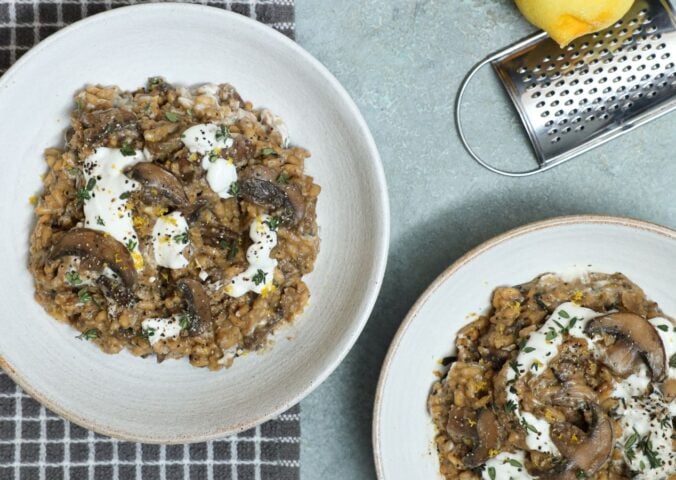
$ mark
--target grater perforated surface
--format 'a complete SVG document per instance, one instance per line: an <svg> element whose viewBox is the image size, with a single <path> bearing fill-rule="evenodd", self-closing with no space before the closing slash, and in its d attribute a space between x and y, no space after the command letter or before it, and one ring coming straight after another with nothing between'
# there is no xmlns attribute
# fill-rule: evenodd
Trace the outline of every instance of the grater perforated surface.
<svg viewBox="0 0 676 480"><path fill-rule="evenodd" d="M628 14L611 28L579 39L563 49L543 33L517 44L493 58L491 62L517 108L532 142L538 161L542 166L567 160L676 107L676 21L671 3L666 0L637 0Z"/></svg>

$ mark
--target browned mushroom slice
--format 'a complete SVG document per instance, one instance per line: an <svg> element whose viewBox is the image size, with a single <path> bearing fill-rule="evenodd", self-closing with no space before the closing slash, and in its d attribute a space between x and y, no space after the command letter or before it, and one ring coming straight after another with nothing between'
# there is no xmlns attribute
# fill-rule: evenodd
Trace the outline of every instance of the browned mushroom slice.
<svg viewBox="0 0 676 480"><path fill-rule="evenodd" d="M585 478L590 477L600 470L610 458L613 448L613 432L610 420L598 404L593 403L590 408L592 416L589 429L585 437L580 437L582 431L576 427L566 424L553 424L551 439L567 461L541 478L551 479ZM580 472L585 473L584 477Z"/></svg>
<svg viewBox="0 0 676 480"><path fill-rule="evenodd" d="M305 214L305 205L304 198L298 185L292 184L283 184L282 188L286 194L289 201L293 208L293 212L288 212L288 220L282 219L283 221L294 225L300 222L303 218Z"/></svg>
<svg viewBox="0 0 676 480"><path fill-rule="evenodd" d="M661 389L662 393L667 401L670 402L676 398L676 379L669 378L662 384Z"/></svg>
<svg viewBox="0 0 676 480"><path fill-rule="evenodd" d="M557 423L551 426L551 436L561 456L567 459L572 458L575 454L581 443L586 437L586 433L580 428L575 425L568 423Z"/></svg>
<svg viewBox="0 0 676 480"><path fill-rule="evenodd" d="M184 128L183 124L180 121L175 123L168 121L161 121L155 124L153 128L144 130L143 137L145 141L144 146L152 156L153 159L163 160L172 158L177 152L183 148L183 144L180 135Z"/></svg>
<svg viewBox="0 0 676 480"><path fill-rule="evenodd" d="M239 240L239 235L235 232L221 225L206 225L201 228L201 235L204 243L213 247L219 247L223 248L223 243L230 244L230 242Z"/></svg>
<svg viewBox="0 0 676 480"><path fill-rule="evenodd" d="M106 139L112 134L123 132L135 138L138 134L137 129L137 119L134 113L128 110L117 108L104 109L85 113L81 117L82 124L84 128L84 140L86 144L91 145L99 144Z"/></svg>
<svg viewBox="0 0 676 480"><path fill-rule="evenodd" d="M190 162L185 156L181 156L177 161L178 170L180 179L185 183L189 183L193 181L195 174L195 162Z"/></svg>
<svg viewBox="0 0 676 480"><path fill-rule="evenodd" d="M172 205L179 207L184 206L188 204L188 199L181 183L171 172L156 164L149 162L141 162L133 166L128 172L129 176L140 183L150 194L163 197L170 201Z"/></svg>
<svg viewBox="0 0 676 480"><path fill-rule="evenodd" d="M127 248L112 237L101 232L84 228L76 228L67 232L53 245L48 258L54 260L66 256L76 256L84 258L101 267L107 266L119 275L126 289L132 289L136 281L136 272L132 258Z"/></svg>
<svg viewBox="0 0 676 480"><path fill-rule="evenodd" d="M499 429L497 419L494 413L489 409L484 409L478 415L476 426L477 441L475 442L474 449L463 458L464 465L470 468L474 468L486 462L490 457L491 450L497 450L499 445Z"/></svg>
<svg viewBox="0 0 676 480"><path fill-rule="evenodd" d="M448 422L447 420L446 428L447 432L451 438L457 442L461 442L465 440L470 440L474 441L478 439L476 428L476 416L474 411L465 407L452 406L449 411Z"/></svg>
<svg viewBox="0 0 676 480"><path fill-rule="evenodd" d="M498 450L500 437L497 419L493 411L489 409L483 409L477 413L468 408L452 406L450 410L446 428L447 433L457 443L472 444L472 450L463 457L463 464L469 468L474 468L489 460L491 450Z"/></svg>
<svg viewBox="0 0 676 480"><path fill-rule="evenodd" d="M105 275L100 275L96 282L105 298L111 300L115 303L128 307L134 305L136 301L134 294L119 281L115 281Z"/></svg>
<svg viewBox="0 0 676 480"><path fill-rule="evenodd" d="M213 335L213 329L211 312L209 298L202 285L197 280L185 278L177 281L177 288L185 302L187 311L191 321L188 331L191 336L199 336L205 334L209 336Z"/></svg>
<svg viewBox="0 0 676 480"><path fill-rule="evenodd" d="M601 333L605 333L616 336L625 340L635 349L646 362L651 372L653 381L662 382L666 376L666 355L661 339L652 324L645 319L635 314L629 313L614 313L591 320L586 327L586 333L590 335Z"/></svg>
<svg viewBox="0 0 676 480"><path fill-rule="evenodd" d="M607 347L601 360L614 374L625 378L635 371L636 365L640 360L639 352L634 348L630 342L623 338L618 338L613 344Z"/></svg>
<svg viewBox="0 0 676 480"><path fill-rule="evenodd" d="M304 203L302 194L297 186L293 185L276 183L277 173L272 169L261 165L247 167L241 174L239 179L241 197L250 202L259 205L275 210L283 224L290 225L296 225L304 216Z"/></svg>
<svg viewBox="0 0 676 480"><path fill-rule="evenodd" d="M576 468L584 470L589 476L600 470L609 459L613 448L613 432L611 422L600 406L596 404L591 404L592 419L587 437L569 458Z"/></svg>
<svg viewBox="0 0 676 480"><path fill-rule="evenodd" d="M227 150L227 156L232 157L237 167L240 166L246 165L249 159L254 158L256 151L256 147L252 141L241 135L234 137L233 145Z"/></svg>
<svg viewBox="0 0 676 480"><path fill-rule="evenodd" d="M206 208L208 204L208 201L200 198L194 202L182 208L181 211L186 220L190 225L198 221L202 213Z"/></svg>
<svg viewBox="0 0 676 480"><path fill-rule="evenodd" d="M553 404L566 406L572 408L580 407L581 405L588 404L591 402L596 401L597 397L596 392L591 388L585 384L583 378L575 378L564 385L560 392L553 396L552 400Z"/></svg>

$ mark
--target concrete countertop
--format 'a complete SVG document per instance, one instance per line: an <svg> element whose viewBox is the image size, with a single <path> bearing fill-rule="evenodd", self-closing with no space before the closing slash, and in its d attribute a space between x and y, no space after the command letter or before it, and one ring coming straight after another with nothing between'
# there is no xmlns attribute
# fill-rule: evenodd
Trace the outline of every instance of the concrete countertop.
<svg viewBox="0 0 676 480"><path fill-rule="evenodd" d="M676 113L671 114L547 173L526 179L509 179L491 173L477 166L463 150L453 125L452 107L459 84L472 65L490 53L534 32L519 16L510 0L297 0L297 41L331 70L356 101L370 127L382 155L392 207L392 240L385 282L374 311L359 341L336 372L302 403L302 479L351 480L375 478L371 446L372 406L380 368L393 334L418 296L438 274L466 251L497 234L526 223L559 215L590 213L630 216L676 228ZM522 129L490 71L479 78L479 87L470 91L467 106L469 128L482 153L501 160L504 165L534 165Z"/></svg>

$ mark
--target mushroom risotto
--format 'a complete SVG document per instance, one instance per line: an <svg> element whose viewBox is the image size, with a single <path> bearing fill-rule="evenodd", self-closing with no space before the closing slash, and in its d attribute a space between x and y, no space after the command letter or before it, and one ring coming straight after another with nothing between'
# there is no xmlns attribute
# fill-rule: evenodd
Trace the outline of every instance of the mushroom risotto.
<svg viewBox="0 0 676 480"><path fill-rule="evenodd" d="M188 356L192 366L216 369L231 365L236 356L264 346L270 333L279 325L293 321L305 308L310 294L302 276L312 271L319 246L315 208L320 188L303 170L308 151L290 146L287 128L281 118L267 109L255 109L229 85L205 85L192 89L174 86L156 76L144 88L131 92L115 87L89 86L77 94L64 149L48 149L45 156L48 166L43 191L35 206L37 221L31 237L29 267L35 279L36 297L50 315L77 328L80 338L95 342L105 353L116 353L125 347L138 356L156 355L158 360Z"/></svg>
<svg viewBox="0 0 676 480"><path fill-rule="evenodd" d="M589 273L577 278L566 278L551 274L543 275L526 284L494 290L490 312L462 328L456 338L457 355L442 362L449 367L444 377L433 385L428 401L428 407L437 430L436 442L442 475L447 479L476 480L528 479L565 480L676 479L674 420L676 416L676 326L641 289L622 274Z"/></svg>

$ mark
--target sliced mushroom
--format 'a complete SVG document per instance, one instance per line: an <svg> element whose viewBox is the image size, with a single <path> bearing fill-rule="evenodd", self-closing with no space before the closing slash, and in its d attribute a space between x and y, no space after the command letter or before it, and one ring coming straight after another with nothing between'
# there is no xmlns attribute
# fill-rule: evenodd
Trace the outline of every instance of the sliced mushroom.
<svg viewBox="0 0 676 480"><path fill-rule="evenodd" d="M101 268L107 266L119 275L125 287L131 290L136 282L136 272L132 258L127 248L112 237L101 232L84 228L76 228L67 232L53 245L48 257L50 261L66 256L77 256L88 260Z"/></svg>
<svg viewBox="0 0 676 480"><path fill-rule="evenodd" d="M136 164L128 171L128 175L133 179L141 183L148 193L154 196L160 196L165 198L170 201L172 205L179 207L184 206L188 204L188 199L181 183L172 173L157 164L149 162L142 162Z"/></svg>
<svg viewBox="0 0 676 480"><path fill-rule="evenodd" d="M586 437L580 438L581 430L569 424L553 424L552 429L552 440L566 460L565 462L543 477L547 479L569 479L580 478L579 471L587 475L583 478L592 476L601 469L610 458L613 448L613 432L610 420L598 404L594 403L590 405L592 418Z"/></svg>
<svg viewBox="0 0 676 480"><path fill-rule="evenodd" d="M190 162L186 156L181 156L177 161L178 169L180 178L183 182L188 183L192 182L194 178L195 174L195 162Z"/></svg>
<svg viewBox="0 0 676 480"><path fill-rule="evenodd" d="M249 159L254 158L256 151L256 147L252 141L241 135L237 135L234 139L233 145L227 150L227 156L232 157L237 166L245 166Z"/></svg>
<svg viewBox="0 0 676 480"><path fill-rule="evenodd" d="M197 199L194 203L190 204L183 208L181 210L187 222L190 224L197 222L201 215L203 211L207 207L208 203L205 199Z"/></svg>
<svg viewBox="0 0 676 480"><path fill-rule="evenodd" d="M192 225L196 224L200 230L202 240L204 244L214 247L223 247L222 242L229 242L240 239L238 233L220 224L211 224L204 221L199 221L203 211L214 213L207 208L208 202L200 198L196 202L187 206L181 210L187 222Z"/></svg>
<svg viewBox="0 0 676 480"><path fill-rule="evenodd" d="M276 210L282 222L287 225L295 225L304 217L304 203L302 194L296 185L280 184L276 182L277 175L273 169L260 165L245 168L240 177L240 195L246 200L252 203Z"/></svg>
<svg viewBox="0 0 676 480"><path fill-rule="evenodd" d="M204 225L201 229L201 235L204 243L213 247L223 247L222 243L236 241L239 239L239 235L226 227L219 225Z"/></svg>
<svg viewBox="0 0 676 480"><path fill-rule="evenodd" d="M181 122L160 121L154 124L153 128L144 130L143 137L145 141L144 146L152 155L152 159L159 159L163 160L172 157L175 153L183 148L183 144L180 137L181 133L185 128Z"/></svg>
<svg viewBox="0 0 676 480"><path fill-rule="evenodd" d="M126 287L120 281L116 282L110 278L102 274L96 281L97 286L99 286L101 292L106 298L118 304L129 307L135 304L136 298L131 290Z"/></svg>
<svg viewBox="0 0 676 480"><path fill-rule="evenodd" d="M570 423L557 423L551 426L551 437L562 457L568 460L574 456L577 450L586 437L586 433L579 427Z"/></svg>
<svg viewBox="0 0 676 480"><path fill-rule="evenodd" d="M637 362L640 361L640 356L638 351L634 348L630 342L623 338L618 338L614 343L606 348L603 356L602 361L614 374L625 378L635 371Z"/></svg>
<svg viewBox="0 0 676 480"><path fill-rule="evenodd" d="M580 378L566 383L559 393L552 397L552 403L572 408L576 408L582 405L587 404L596 400L597 396L595 391L584 383L583 379Z"/></svg>
<svg viewBox="0 0 676 480"><path fill-rule="evenodd" d="M478 437L476 429L476 416L474 411L465 407L452 406L449 411L449 415L446 427L446 430L450 437L457 442L461 442L465 440L477 441Z"/></svg>
<svg viewBox="0 0 676 480"><path fill-rule="evenodd" d="M85 113L81 117L81 121L84 128L84 140L86 144L91 145L99 144L106 139L109 135L125 131L130 135L134 137L138 136L137 127L137 118L133 112L119 108L112 108L104 110L97 110Z"/></svg>
<svg viewBox="0 0 676 480"><path fill-rule="evenodd" d="M668 402L673 401L676 396L676 379L672 378L668 378L662 385L660 389L661 389L663 395Z"/></svg>
<svg viewBox="0 0 676 480"><path fill-rule="evenodd" d="M450 410L446 427L446 431L455 442L474 445L472 450L463 457L463 464L469 468L475 468L488 460L491 450L497 450L499 445L499 431L497 419L493 411L489 409L483 409L477 413L468 408L454 406Z"/></svg>
<svg viewBox="0 0 676 480"><path fill-rule="evenodd" d="M282 218L283 221L294 225L299 223L303 218L305 214L305 202L299 186L294 184L283 184L282 188L286 194L289 201L293 208L293 212L287 212L289 218L287 219Z"/></svg>
<svg viewBox="0 0 676 480"><path fill-rule="evenodd" d="M69 127L66 131L64 136L66 145L69 145L72 139L75 134L75 131L73 127Z"/></svg>
<svg viewBox="0 0 676 480"><path fill-rule="evenodd" d="M209 298L200 282L193 279L184 278L177 282L177 288L185 302L187 311L191 321L188 331L191 336L198 336L202 335L213 336L213 329L211 312Z"/></svg>
<svg viewBox="0 0 676 480"><path fill-rule="evenodd" d="M590 335L604 333L616 336L625 340L633 347L646 362L651 372L653 381L662 382L666 376L666 355L662 341L652 324L638 315L630 313L614 313L591 320L586 327L586 333Z"/></svg>
<svg viewBox="0 0 676 480"><path fill-rule="evenodd" d="M477 440L472 451L463 458L464 465L470 468L474 468L486 462L490 457L491 450L497 450L499 445L499 430L496 416L491 409L484 409L478 415L476 427Z"/></svg>

